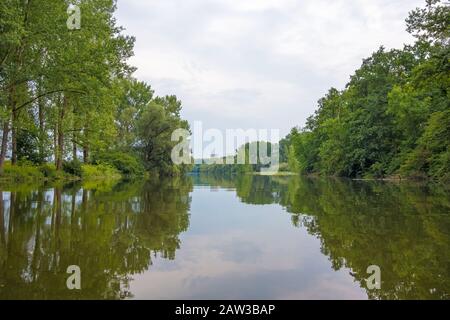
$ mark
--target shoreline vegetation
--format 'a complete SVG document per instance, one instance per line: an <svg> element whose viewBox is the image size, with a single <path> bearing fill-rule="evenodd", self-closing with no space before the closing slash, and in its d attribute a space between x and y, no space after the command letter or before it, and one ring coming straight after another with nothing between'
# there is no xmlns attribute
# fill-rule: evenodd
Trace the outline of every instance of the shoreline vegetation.
<svg viewBox="0 0 450 320"><path fill-rule="evenodd" d="M152 175L148 172L138 175L125 175L115 168L109 165L81 165L81 171L79 175L72 173L64 172L58 172L55 167L50 164L39 165L18 165L13 167L9 163L5 163L4 172L0 179L0 184L4 185L13 184L21 184L38 182L47 183L63 183L82 182L131 180L139 179L146 180L154 176L158 177L157 173ZM355 181L375 181L398 182L440 182L429 178L393 176L381 178L352 178L337 176L326 176L315 173L306 174L290 171L267 172L251 171L232 172L230 176L243 175L247 175L277 177L293 177L304 176L313 178L348 179ZM200 175L207 175L228 174L222 171L212 171L207 169L200 172L192 171L185 174ZM208 168L211 165L203 165Z"/></svg>
<svg viewBox="0 0 450 320"><path fill-rule="evenodd" d="M171 150L178 143L171 141L171 134L177 129L189 130L189 123L181 118L182 103L173 95L157 96L150 85L133 77L136 68L127 63L133 55L135 38L124 34L124 28L118 25L114 16L117 1L80 1L77 5L82 13L82 23L78 29L69 28L67 24L67 2L61 1L15 1L5 0L0 2L0 181L16 182L36 180L49 181L66 181L92 179L116 179L120 177L177 176L189 171L189 166L175 166L171 160Z"/></svg>
<svg viewBox="0 0 450 320"><path fill-rule="evenodd" d="M29 164L12 166L10 163L6 163L4 167L4 172L0 179L0 184L21 183L31 183L35 182L52 183L56 183L60 182L65 183L69 183L79 181L112 180L120 180L126 178L123 174L112 166L104 165L81 165L79 173L69 172L64 171L58 172L54 166L50 164L36 165L31 165Z"/></svg>
<svg viewBox="0 0 450 320"><path fill-rule="evenodd" d="M340 179L356 181L365 181L396 182L401 182L420 183L418 184L427 183L434 183L443 184L446 182L444 181L435 180L430 178L416 177L404 177L396 175L394 176L379 178L371 177L373 178L352 178L339 176L323 175L315 173L306 174L297 172L289 171L267 172L263 172L251 171L249 172L243 172L244 175L262 176L277 177L300 177L300 176L312 178ZM217 175L217 173L207 170L199 173L193 172L193 174L206 175ZM232 173L231 176L235 176L242 173ZM220 176L224 173L219 173ZM228 176L230 174L224 174Z"/></svg>

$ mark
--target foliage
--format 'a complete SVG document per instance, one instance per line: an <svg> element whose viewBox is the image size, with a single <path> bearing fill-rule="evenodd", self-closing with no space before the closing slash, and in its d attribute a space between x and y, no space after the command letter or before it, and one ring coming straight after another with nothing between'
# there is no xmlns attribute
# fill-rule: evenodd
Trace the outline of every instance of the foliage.
<svg viewBox="0 0 450 320"><path fill-rule="evenodd" d="M38 167L28 164L22 164L14 166L9 163L5 163L4 170L4 176L8 181L15 182L38 181L44 179L44 174L40 171Z"/></svg>
<svg viewBox="0 0 450 320"><path fill-rule="evenodd" d="M37 139L35 135L27 131L23 131L18 134L17 141L17 155L19 161L23 160L31 162L35 164L40 164L41 160L38 150L37 143Z"/></svg>
<svg viewBox="0 0 450 320"><path fill-rule="evenodd" d="M118 151L111 151L113 152L101 153L95 156L94 157L94 163L99 164L107 164L113 167L119 171L126 176L142 176L144 173L144 168L140 158L137 156L131 154Z"/></svg>
<svg viewBox="0 0 450 320"><path fill-rule="evenodd" d="M343 176L354 178L361 177L381 178L398 174L411 177L425 177L440 180L449 180L449 125L448 121L450 74L450 59L449 29L450 7L438 0L428 0L426 8L414 10L407 19L408 29L418 40L414 46L405 46L403 50L386 50L382 47L363 62L362 66L353 74L345 89L341 91L333 88L318 103L318 111L308 119L305 128L293 130L289 136L282 141L284 151L292 168L308 174L314 173Z"/></svg>
<svg viewBox="0 0 450 320"><path fill-rule="evenodd" d="M450 110L433 113L428 122L423 134L419 140L416 148L410 153L401 169L404 172L419 175L423 172L427 172L434 178L450 181Z"/></svg>
<svg viewBox="0 0 450 320"><path fill-rule="evenodd" d="M57 178L58 177L58 173L55 166L52 164L44 164L38 167L40 171L46 179L48 179L52 180Z"/></svg>
<svg viewBox="0 0 450 320"><path fill-rule="evenodd" d="M178 144L178 141L172 141L172 134L175 130L180 129L189 130L189 124L180 118L181 103L173 96L167 96L163 98L156 98L147 106L138 120L137 127L137 148L142 156L146 169L150 171L157 171L163 175L175 175L180 172L180 168L173 165L171 158L171 153L174 146Z"/></svg>
<svg viewBox="0 0 450 320"><path fill-rule="evenodd" d="M78 160L74 160L72 161L64 161L63 166L63 171L69 174L76 176L81 177L83 172L81 162L77 161Z"/></svg>
<svg viewBox="0 0 450 320"><path fill-rule="evenodd" d="M69 30L66 23L68 2L55 0L43 1L25 1L5 0L0 5L0 176L4 170L4 162L10 158L13 167L23 160L38 164L53 162L60 176L64 168L72 174L81 175L80 166L72 166L78 159L86 164L92 163L96 154L106 154L117 151L122 153L108 158L106 162L114 166L126 175L141 175L144 168L163 172L184 171L173 166L166 147L171 145L170 137L167 132L180 124L184 129L188 126L180 119L181 103L175 96L155 97L150 85L135 79L132 75L135 69L126 62L133 54L134 38L123 34L123 28L118 26L115 18L116 0L83 0L75 2L82 12L81 30ZM147 123L145 128L151 131L147 134L138 130L138 123L143 129L145 120L153 116L157 116L156 122ZM145 145L154 147L159 153L153 157L150 150L144 151ZM161 136L158 131L169 123L170 127ZM139 161L134 156L128 157L123 153L143 155ZM164 114L161 118L161 107Z"/></svg>
<svg viewBox="0 0 450 320"><path fill-rule="evenodd" d="M116 169L109 165L104 164L94 165L90 165L85 164L81 165L82 172L81 176L85 179L87 180L104 179L109 180L107 179L112 179L112 180L121 178L120 172Z"/></svg>
<svg viewBox="0 0 450 320"><path fill-rule="evenodd" d="M196 165L191 169L194 174L205 173L216 175L220 174L231 175L243 174L255 172L260 172L264 169L268 169L272 164L272 152L276 149L280 150L280 144L274 144L264 141L257 141L249 143L245 143L237 149L235 154L226 157L205 159L200 161L195 161ZM281 162L279 169L285 171L289 171L288 164L285 162L281 169ZM280 154L278 161L288 158L284 157ZM287 142L286 138L284 141Z"/></svg>

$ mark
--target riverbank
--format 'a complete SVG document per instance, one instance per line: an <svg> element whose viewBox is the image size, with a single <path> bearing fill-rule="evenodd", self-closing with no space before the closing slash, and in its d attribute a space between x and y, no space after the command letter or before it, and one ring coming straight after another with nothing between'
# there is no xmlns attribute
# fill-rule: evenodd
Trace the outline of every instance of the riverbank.
<svg viewBox="0 0 450 320"><path fill-rule="evenodd" d="M328 176L316 174L303 174L292 172L250 172L247 174L258 176L284 177L295 176L304 176L312 178L331 178L346 179L354 181L363 181L370 182L372 181L398 183L403 182L407 182L423 184L433 183L436 184L444 184L448 183L444 180L437 180L422 176L414 176L408 177L396 175L382 178L369 177L359 178L353 178L333 176Z"/></svg>
<svg viewBox="0 0 450 320"><path fill-rule="evenodd" d="M30 164L19 164L14 166L9 163L5 163L3 172L0 176L0 183L5 184L16 183L39 182L71 182L85 180L121 180L124 176L120 171L109 165L102 164L96 165L67 163L62 170L56 170L55 165L51 164L34 165Z"/></svg>
<svg viewBox="0 0 450 320"><path fill-rule="evenodd" d="M284 172L280 171L278 172L274 171L271 171L267 172L249 172L247 173L251 175L262 176L304 176L314 178L332 178L349 179L355 181L416 181L419 179L414 179L401 177L397 176L393 177L379 178L353 178L333 176L328 176L317 174L304 174L293 172L288 171Z"/></svg>
<svg viewBox="0 0 450 320"><path fill-rule="evenodd" d="M292 172L274 172L268 171L270 172L252 172L248 174L250 174L260 176L296 176L299 174Z"/></svg>

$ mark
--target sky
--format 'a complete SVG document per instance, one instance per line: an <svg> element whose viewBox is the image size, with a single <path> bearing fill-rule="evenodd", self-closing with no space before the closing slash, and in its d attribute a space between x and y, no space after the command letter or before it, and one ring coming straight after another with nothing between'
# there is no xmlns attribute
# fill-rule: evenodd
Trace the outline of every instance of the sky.
<svg viewBox="0 0 450 320"><path fill-rule="evenodd" d="M314 113L318 101L332 87L343 89L350 76L362 64L362 59L368 57L382 45L388 48L401 48L406 43L412 43L413 39L406 31L405 20L409 11L419 6L424 6L425 0L152 0L118 0L117 21L125 29L125 33L136 37L135 56L128 62L138 68L135 77L150 84L158 95L176 95L183 103L182 116L193 125L195 121L202 121L204 129L214 128L224 131L228 129L279 129L281 136L288 134L292 127L304 125L308 116Z"/></svg>

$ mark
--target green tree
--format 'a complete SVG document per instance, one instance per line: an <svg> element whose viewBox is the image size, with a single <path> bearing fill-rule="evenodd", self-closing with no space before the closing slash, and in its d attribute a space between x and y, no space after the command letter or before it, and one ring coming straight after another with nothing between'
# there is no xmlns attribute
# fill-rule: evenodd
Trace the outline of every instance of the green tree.
<svg viewBox="0 0 450 320"><path fill-rule="evenodd" d="M351 80L341 92L333 88L318 103L318 108L314 115L309 118L304 129L294 135L290 134L282 144L289 145L292 151L290 162L298 165L299 170L305 173L318 173L351 177L371 177L380 178L392 175L431 177L438 180L448 180L448 150L446 125L449 106L450 67L449 32L450 6L438 0L427 0L425 8L412 11L407 20L407 30L417 38L417 42L412 46L406 46L401 50L394 49L387 51L382 47L363 62L362 66L351 76Z"/></svg>
<svg viewBox="0 0 450 320"><path fill-rule="evenodd" d="M149 103L147 107L143 112L137 123L138 147L143 157L146 168L151 171L155 171L165 175L171 175L179 173L180 167L174 166L171 159L171 154L173 147L179 142L171 140L172 134L175 130L180 129L190 130L187 121L181 119L179 114L181 107L181 103L173 96L170 97L156 98Z"/></svg>

